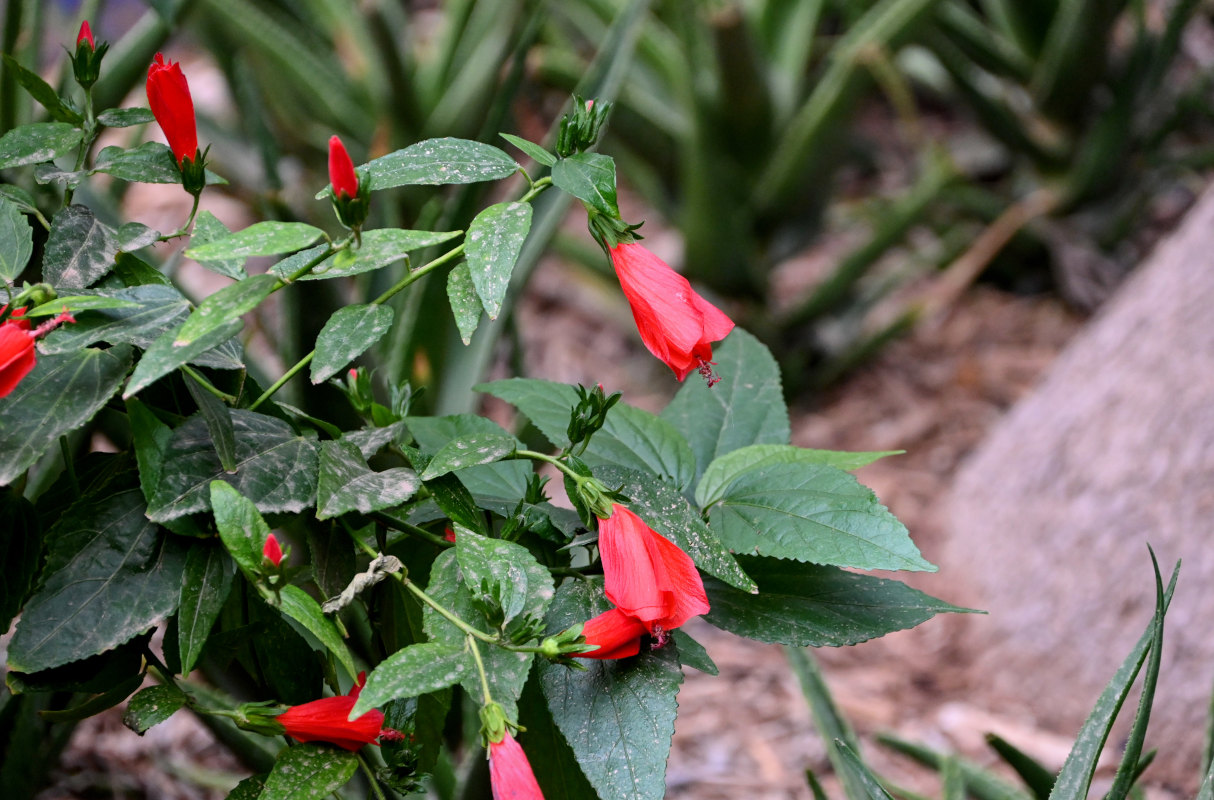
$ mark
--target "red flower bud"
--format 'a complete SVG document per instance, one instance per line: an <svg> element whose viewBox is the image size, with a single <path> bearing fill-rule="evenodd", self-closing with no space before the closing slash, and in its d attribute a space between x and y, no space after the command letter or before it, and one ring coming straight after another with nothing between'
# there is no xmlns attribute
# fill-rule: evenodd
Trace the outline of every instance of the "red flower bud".
<svg viewBox="0 0 1214 800"><path fill-rule="evenodd" d="M324 698L290 708L275 719L283 726L285 734L301 742L320 741L330 743L351 751L356 751L365 744L373 743L383 730L384 714L378 710L372 709L351 722L348 717L356 702L362 685L365 681L365 673L362 673L348 695Z"/></svg>
<svg viewBox="0 0 1214 800"><path fill-rule="evenodd" d="M543 800L543 796L525 753L515 739L507 731L501 740L489 743L489 765L493 800Z"/></svg>
<svg viewBox="0 0 1214 800"><path fill-rule="evenodd" d="M712 385L717 380L712 372L712 343L723 339L735 325L724 313L697 294L686 279L639 243L619 243L608 249L618 278L630 305L642 340L651 353L669 366L681 382L693 369L699 370Z"/></svg>
<svg viewBox="0 0 1214 800"><path fill-rule="evenodd" d="M95 49L95 42L89 23L86 19L81 25L76 42L77 47L86 42L90 49Z"/></svg>
<svg viewBox="0 0 1214 800"><path fill-rule="evenodd" d="M352 161L339 137L334 134L329 141L329 174L334 194L338 198L353 198L358 196L359 187L358 180Z"/></svg>
<svg viewBox="0 0 1214 800"><path fill-rule="evenodd" d="M149 69L146 88L150 108L162 130L179 165L184 167L184 160L194 161L197 157L198 147L195 114L189 87L179 63L170 61L166 63L162 54L158 53Z"/></svg>
<svg viewBox="0 0 1214 800"><path fill-rule="evenodd" d="M280 544L272 533L267 536L263 549L263 557L267 560L275 567L279 566L283 557L283 553Z"/></svg>

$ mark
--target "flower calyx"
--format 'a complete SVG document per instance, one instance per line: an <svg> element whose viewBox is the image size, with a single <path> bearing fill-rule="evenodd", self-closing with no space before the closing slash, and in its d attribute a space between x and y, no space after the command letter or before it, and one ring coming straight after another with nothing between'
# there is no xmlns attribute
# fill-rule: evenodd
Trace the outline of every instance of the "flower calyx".
<svg viewBox="0 0 1214 800"><path fill-rule="evenodd" d="M576 389L580 401L571 411L567 432L570 443L566 452L583 452L588 444L591 436L603 427L608 411L623 397L619 391L608 396L600 383L590 390L579 384Z"/></svg>
<svg viewBox="0 0 1214 800"><path fill-rule="evenodd" d="M81 25L76 41L75 51L71 55L74 76L78 84L87 91L95 84L99 76L101 62L109 47L107 42L96 43L88 21L84 20Z"/></svg>
<svg viewBox="0 0 1214 800"><path fill-rule="evenodd" d="M587 150L596 143L612 107L611 103L584 99L575 94L573 111L563 116L559 128L555 149L557 156L563 158Z"/></svg>

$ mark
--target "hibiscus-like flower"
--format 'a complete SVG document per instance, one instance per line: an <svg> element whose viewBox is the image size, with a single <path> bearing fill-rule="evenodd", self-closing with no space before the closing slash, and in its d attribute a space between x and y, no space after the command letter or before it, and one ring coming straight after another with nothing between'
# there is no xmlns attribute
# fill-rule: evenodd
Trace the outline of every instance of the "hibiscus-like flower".
<svg viewBox="0 0 1214 800"><path fill-rule="evenodd" d="M723 339L734 327L734 322L720 310L696 293L684 277L639 243L625 242L610 247L609 252L618 278L629 303L642 340L651 353L670 367L681 382L692 370L698 370L711 385L718 380L712 371L712 343Z"/></svg>
<svg viewBox="0 0 1214 800"><path fill-rule="evenodd" d="M489 744L489 765L493 800L543 800L543 796L526 755L519 744L507 730L501 740Z"/></svg>
<svg viewBox="0 0 1214 800"><path fill-rule="evenodd" d="M35 341L64 322L75 322L74 318L65 311L31 331L31 323L24 317L26 308L17 308L0 326L0 399L11 393L22 379L33 370L36 364ZM8 306L0 306L1 315Z"/></svg>
<svg viewBox="0 0 1214 800"><path fill-rule="evenodd" d="M150 108L157 122L163 131L169 146L180 167L184 169L186 160L194 161L197 157L198 145L194 107L188 84L179 63L171 61L166 62L162 54L157 53L148 73L146 88Z"/></svg>
<svg viewBox="0 0 1214 800"><path fill-rule="evenodd" d="M321 741L330 743L350 751L356 751L364 745L372 743L383 733L384 713L373 708L351 722L348 717L356 702L365 679L365 673L361 673L348 695L323 698L290 708L275 718L287 735L301 742Z"/></svg>

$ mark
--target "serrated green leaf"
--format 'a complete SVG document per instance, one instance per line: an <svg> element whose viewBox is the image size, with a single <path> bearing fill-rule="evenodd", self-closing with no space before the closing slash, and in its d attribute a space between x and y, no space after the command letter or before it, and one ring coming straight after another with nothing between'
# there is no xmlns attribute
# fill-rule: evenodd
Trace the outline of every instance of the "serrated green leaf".
<svg viewBox="0 0 1214 800"><path fill-rule="evenodd" d="M461 414L439 417L407 417L405 422L420 448L429 453L439 451L453 440L471 436L510 436L500 426L486 418L471 414ZM515 503L525 495L527 481L531 473L530 465L521 461L510 461L475 466L460 470L456 477L470 493L476 494L482 503L489 498L503 498ZM521 447L521 443L514 439L515 447ZM479 527L460 522L480 531Z"/></svg>
<svg viewBox="0 0 1214 800"><path fill-rule="evenodd" d="M406 258L410 252L446 242L460 235L461 231L436 232L393 229L375 229L361 232L361 246L356 249L346 249L325 259L298 280L319 280L351 276L383 268ZM271 271L285 278L323 253L326 245L321 245L297 253L275 264Z"/></svg>
<svg viewBox="0 0 1214 800"><path fill-rule="evenodd" d="M79 289L87 287L105 275L113 266L120 244L116 231L98 220L91 210L79 205L70 205L54 215L47 241L43 264L44 280L61 289Z"/></svg>
<svg viewBox="0 0 1214 800"><path fill-rule="evenodd" d="M669 633L677 649L680 664L684 666L690 666L704 673L715 676L719 674L719 670L708 654L705 648L682 629L677 629Z"/></svg>
<svg viewBox="0 0 1214 800"><path fill-rule="evenodd" d="M969 609L961 608L929 596L899 582L850 572L837 568L760 557L739 557L739 563L758 584L759 595L744 593L711 578L704 581L712 610L704 617L714 625L735 634L763 642L812 647L852 645L896 631L912 628L940 613L970 613Z"/></svg>
<svg viewBox="0 0 1214 800"><path fill-rule="evenodd" d="M552 178L554 185L584 202L596 211L612 218L618 218L620 214L617 203L615 163L611 157L596 153L578 153L558 161L552 168Z"/></svg>
<svg viewBox="0 0 1214 800"><path fill-rule="evenodd" d="M142 689L131 697L122 719L124 725L139 734L168 719L174 713L185 705L188 699L184 692L172 685L158 685Z"/></svg>
<svg viewBox="0 0 1214 800"><path fill-rule="evenodd" d="M438 555L432 567L427 593L439 603L467 622L483 630L492 628L484 612L476 604L473 595L467 588L452 548ZM529 672L533 654L515 652L501 648L481 645L480 650L493 699L502 705L508 719L517 719L517 702ZM428 606L424 610L424 630L432 641L462 648L467 638L465 634ZM461 683L472 696L481 697L481 687L473 656L470 652L465 656L468 661L466 676ZM547 600L530 596L523 612L540 616L537 612Z"/></svg>
<svg viewBox="0 0 1214 800"><path fill-rule="evenodd" d="M498 133L501 137L509 142L526 154L528 156L541 165L551 167L557 163L557 157L539 145L517 136L504 133Z"/></svg>
<svg viewBox="0 0 1214 800"><path fill-rule="evenodd" d="M766 347L746 331L736 328L713 353L720 382L709 388L704 381L687 380L660 416L673 424L689 443L697 459L697 481L709 464L718 457L743 447L756 444L788 444L790 432L787 410L783 398L778 365Z"/></svg>
<svg viewBox="0 0 1214 800"><path fill-rule="evenodd" d="M663 648L623 660L583 660L584 672L547 662L539 662L541 685L553 717L579 762L585 775L602 800L643 800L665 796L665 772L677 711L676 695L683 677L674 648ZM597 582L567 582L559 588L547 618L550 630L561 630L595 616L610 607Z"/></svg>
<svg viewBox="0 0 1214 800"><path fill-rule="evenodd" d="M313 384L321 383L336 374L380 339L392 326L394 312L389 305L347 305L334 313L324 325L316 340L315 355L311 365L311 380Z"/></svg>
<svg viewBox="0 0 1214 800"><path fill-rule="evenodd" d="M0 399L0 486L11 483L57 441L59 436L84 426L121 386L131 362L131 350L126 347L115 347L107 350L83 349L70 354L39 357L34 369L22 379L9 395Z"/></svg>
<svg viewBox="0 0 1214 800"><path fill-rule="evenodd" d="M204 210L197 215L190 241L191 246L202 246L219 240L231 234L227 226L209 211ZM244 258L235 258L209 261L198 261L204 268L221 275L239 281L247 277L243 264Z"/></svg>
<svg viewBox="0 0 1214 800"><path fill-rule="evenodd" d="M200 262L234 259L242 259L255 256L268 256L294 252L309 247L325 234L322 230L306 223L292 222L267 221L257 223L215 241L191 247L186 250L185 255Z"/></svg>
<svg viewBox="0 0 1214 800"><path fill-rule="evenodd" d="M366 167L372 179L372 191L407 185L431 185L462 184L502 179L513 175L518 169L518 164L499 148L476 141L454 138L436 138L422 141L369 162Z"/></svg>
<svg viewBox="0 0 1214 800"><path fill-rule="evenodd" d="M19 207L15 204L4 199L0 199L0 279L10 283L16 280L27 264L33 252L33 229Z"/></svg>
<svg viewBox="0 0 1214 800"><path fill-rule="evenodd" d="M321 442L317 502L317 519L326 520L354 510L364 514L402 504L414 495L420 485L420 480L413 470L403 467L392 468L378 473L369 469L356 445L345 440Z"/></svg>
<svg viewBox="0 0 1214 800"><path fill-rule="evenodd" d="M499 600L505 625L525 610L539 619L553 596L553 584L550 572L538 562L525 547L514 543L478 535L466 530L459 530L456 539L456 558L466 586L475 595L479 595L485 587Z"/></svg>
<svg viewBox="0 0 1214 800"><path fill-rule="evenodd" d="M755 584L742 570L733 556L722 544L714 531L705 524L698 511L673 487L655 480L648 474L613 466L605 466L594 469L595 476L612 489L619 488L629 500L628 507L642 518L646 524L685 551L700 569L743 591L754 592Z"/></svg>
<svg viewBox="0 0 1214 800"><path fill-rule="evenodd" d="M125 181L155 184L180 184L182 180L181 171L171 150L161 142L145 142L131 149L126 149L116 146L104 147L98 155L90 174L104 173Z"/></svg>
<svg viewBox="0 0 1214 800"><path fill-rule="evenodd" d="M48 111L53 118L62 123L81 124L84 120L80 113L66 105L55 90L36 73L27 68L7 53L2 55L4 64L9 72L29 93L32 97Z"/></svg>
<svg viewBox="0 0 1214 800"><path fill-rule="evenodd" d="M281 750L257 800L320 800L346 784L358 769L357 754L328 745L310 743L286 747Z"/></svg>
<svg viewBox="0 0 1214 800"><path fill-rule="evenodd" d="M301 588L294 585L286 585L279 590L277 597L280 602L279 609L287 616L296 622L319 641L337 660L345 669L351 677L357 676L359 671L334 622L324 614L319 603Z"/></svg>
<svg viewBox="0 0 1214 800"><path fill-rule="evenodd" d="M236 472L235 433L231 418L230 408L221 400L202 386L193 376L186 374L185 379L187 390L197 406L201 415L205 421L221 465L228 474Z"/></svg>
<svg viewBox="0 0 1214 800"><path fill-rule="evenodd" d="M71 124L63 122L33 123L19 126L10 130L0 137L0 170L25 165L51 162L73 151L79 144L84 133Z"/></svg>
<svg viewBox="0 0 1214 800"><path fill-rule="evenodd" d="M736 552L763 555L838 566L872 569L935 571L936 567L923 559L903 524L882 505L871 490L859 484L851 474L820 464L774 464L742 473L726 486L723 497L711 510L712 527L725 545Z"/></svg>
<svg viewBox="0 0 1214 800"><path fill-rule="evenodd" d="M182 676L188 675L196 663L231 588L235 572L234 562L220 545L212 540L193 542L187 555L180 595L178 618L178 645Z"/></svg>
<svg viewBox="0 0 1214 800"><path fill-rule="evenodd" d="M596 798L597 794L588 782L574 754L553 719L543 694L537 669L533 670L531 678L526 684L520 704L520 724L526 731L519 737L535 776L546 798Z"/></svg>
<svg viewBox="0 0 1214 800"><path fill-rule="evenodd" d="M7 631L10 624L20 611L26 597L34 585L40 564L43 544L42 528L33 505L29 500L11 491L0 491L0 519L6 522L0 526L0 629Z"/></svg>
<svg viewBox="0 0 1214 800"><path fill-rule="evenodd" d="M117 128L129 127L152 122L155 118L150 109L138 107L109 109L97 115L97 121L106 127Z"/></svg>
<svg viewBox="0 0 1214 800"><path fill-rule="evenodd" d="M173 370L185 364L195 362L205 353L226 343L242 330L243 322L239 319L229 319L192 341L180 346L176 344L176 331L168 331L153 342L144 353L125 388L123 398L128 399Z"/></svg>
<svg viewBox="0 0 1214 800"><path fill-rule="evenodd" d="M421 475L422 480L427 480L470 467L495 462L514 452L516 448L516 438L507 434L486 433L462 437L449 442L436 453Z"/></svg>
<svg viewBox="0 0 1214 800"><path fill-rule="evenodd" d="M164 455L165 462L173 467L161 473L148 513L150 519L161 522L210 508L211 480L228 482L265 513L300 511L312 505L315 499L319 447L314 434L299 435L278 418L235 408L231 413L236 438L237 472L229 476L220 464L204 420L198 416L192 417L174 431Z"/></svg>
<svg viewBox="0 0 1214 800"><path fill-rule="evenodd" d="M582 458L590 465L613 465L635 470L648 471L683 488L688 485L695 472L695 457L686 441L672 425L656 415L618 402L609 411L603 428L594 435ZM538 379L512 378L474 387L515 405L556 447L568 446L567 429L571 411L577 404L577 392L572 386Z"/></svg>
<svg viewBox="0 0 1214 800"><path fill-rule="evenodd" d="M119 298L96 295L75 295L73 296L60 296L53 300L28 310L25 315L26 319L54 315L65 312L76 314L86 311L125 308L139 308L139 303Z"/></svg>
<svg viewBox="0 0 1214 800"><path fill-rule="evenodd" d="M465 679L470 664L466 647L451 644L422 643L410 645L392 654L370 672L350 715L353 719L372 709L380 707L393 700L415 697L452 686Z"/></svg>
<svg viewBox="0 0 1214 800"><path fill-rule="evenodd" d="M8 668L23 672L38 672L109 650L146 630L176 609L186 553L179 542L146 518L144 500L139 490L133 489L109 496L88 498L67 511L47 535L50 546L42 584L26 605L8 649Z"/></svg>
<svg viewBox="0 0 1214 800"><path fill-rule="evenodd" d="M462 340L465 345L470 344L472 336L479 324L483 306L478 296L467 263L461 260L448 274L447 293L449 302Z"/></svg>
<svg viewBox="0 0 1214 800"><path fill-rule="evenodd" d="M707 507L719 500L728 484L741 473L779 463L821 464L847 471L858 469L886 456L897 455L905 451L849 452L801 448L790 445L760 444L740 448L713 460L704 472L696 488L695 501L702 507Z"/></svg>
<svg viewBox="0 0 1214 800"><path fill-rule="evenodd" d="M497 319L510 282L510 278L531 226L532 209L529 203L511 202L493 205L482 211L471 223L465 241L465 255L472 282L490 319Z"/></svg>

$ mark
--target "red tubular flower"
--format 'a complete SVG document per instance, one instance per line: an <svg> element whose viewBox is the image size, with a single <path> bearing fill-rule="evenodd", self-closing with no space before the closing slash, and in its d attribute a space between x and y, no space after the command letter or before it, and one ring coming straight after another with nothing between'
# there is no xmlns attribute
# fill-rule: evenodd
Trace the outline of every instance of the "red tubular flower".
<svg viewBox="0 0 1214 800"><path fill-rule="evenodd" d="M162 54L157 53L154 62L149 69L146 88L150 108L162 130L179 165L183 167L186 160L195 161L198 150L197 134L194 108L188 84L179 63L170 61L166 63Z"/></svg>
<svg viewBox="0 0 1214 800"><path fill-rule="evenodd" d="M267 560L275 567L279 566L283 557L283 552L280 545L273 533L269 534L263 547L263 557Z"/></svg>
<svg viewBox="0 0 1214 800"><path fill-rule="evenodd" d="M36 361L34 336L30 331L30 323L21 317L25 312L25 308L14 310L14 314L0 325L0 399L12 392L20 381L34 368ZM6 307L0 307L1 313Z"/></svg>
<svg viewBox="0 0 1214 800"><path fill-rule="evenodd" d="M651 353L670 367L681 382L693 369L700 371L711 385L717 381L711 370L712 343L723 339L735 325L724 313L697 294L686 279L639 243L620 243L609 249L615 271L630 305L642 340Z"/></svg>
<svg viewBox="0 0 1214 800"><path fill-rule="evenodd" d="M76 42L78 48L83 42L87 42L90 49L95 49L95 42L89 23L86 19L81 25Z"/></svg>
<svg viewBox="0 0 1214 800"><path fill-rule="evenodd" d="M610 518L600 521L598 545L605 575L605 591L608 598L619 610L643 623L651 634L678 628L692 617L709 612L710 608L701 578L691 558L676 545L650 528L634 513L622 505L614 504Z"/></svg>
<svg viewBox="0 0 1214 800"><path fill-rule="evenodd" d="M276 721L282 725L286 734L301 742L319 741L331 743L350 751L356 751L364 745L375 742L383 730L384 714L378 710L372 709L351 722L348 717L356 702L362 685L365 681L365 673L362 673L348 695L324 698L293 707L276 717Z"/></svg>
<svg viewBox="0 0 1214 800"><path fill-rule="evenodd" d="M507 731L501 741L489 743L489 765L493 800L543 800L543 796L525 753L515 739Z"/></svg>
<svg viewBox="0 0 1214 800"><path fill-rule="evenodd" d="M353 198L358 196L359 189L358 180L352 161L346 149L338 136L332 135L329 141L329 158L328 162L330 179L335 196L339 198Z"/></svg>
<svg viewBox="0 0 1214 800"><path fill-rule="evenodd" d="M582 634L587 645L598 645L600 649L577 654L579 658L605 659L619 659L637 655L640 649L641 637L649 632L649 627L641 621L617 608L613 608L584 623Z"/></svg>

